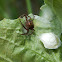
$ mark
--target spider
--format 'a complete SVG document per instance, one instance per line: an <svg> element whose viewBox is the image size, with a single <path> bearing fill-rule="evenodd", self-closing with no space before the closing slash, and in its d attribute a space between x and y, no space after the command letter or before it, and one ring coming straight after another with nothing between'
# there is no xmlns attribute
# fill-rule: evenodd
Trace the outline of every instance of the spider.
<svg viewBox="0 0 62 62"><path fill-rule="evenodd" d="M34 30L34 24L33 23L34 17L31 21L31 17L26 15L22 15L25 16L26 19L25 26L24 26L20 20L22 26L24 27L25 30L26 28L27 32L22 34L20 35L26 35L30 32L28 31L31 30L33 31L28 35L31 35L32 34ZM27 18L28 16L29 18L30 19ZM19 18L20 18L20 17L19 16Z"/></svg>

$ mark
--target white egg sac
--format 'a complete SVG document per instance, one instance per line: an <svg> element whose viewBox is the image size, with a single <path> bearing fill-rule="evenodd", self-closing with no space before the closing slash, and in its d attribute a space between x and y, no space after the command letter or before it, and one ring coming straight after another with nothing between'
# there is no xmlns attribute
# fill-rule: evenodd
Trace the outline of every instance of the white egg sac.
<svg viewBox="0 0 62 62"><path fill-rule="evenodd" d="M44 33L39 36L40 39L43 43L45 48L50 49L57 49L61 44L61 42L58 36L53 33Z"/></svg>

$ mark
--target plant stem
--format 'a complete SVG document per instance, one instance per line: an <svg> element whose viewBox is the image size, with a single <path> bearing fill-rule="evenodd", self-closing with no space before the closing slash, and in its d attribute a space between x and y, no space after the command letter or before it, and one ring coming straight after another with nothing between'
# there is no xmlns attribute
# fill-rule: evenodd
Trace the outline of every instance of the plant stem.
<svg viewBox="0 0 62 62"><path fill-rule="evenodd" d="M31 3L30 0L26 0L27 8L28 14L32 13Z"/></svg>

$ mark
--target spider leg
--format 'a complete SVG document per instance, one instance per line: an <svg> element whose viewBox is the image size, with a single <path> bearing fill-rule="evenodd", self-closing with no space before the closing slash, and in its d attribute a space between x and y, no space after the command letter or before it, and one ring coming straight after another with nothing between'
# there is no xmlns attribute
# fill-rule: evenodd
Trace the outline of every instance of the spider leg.
<svg viewBox="0 0 62 62"><path fill-rule="evenodd" d="M27 35L29 32L29 30L26 31L28 32L20 35Z"/></svg>
<svg viewBox="0 0 62 62"><path fill-rule="evenodd" d="M27 22L27 15L25 14L22 15L18 18L21 18L25 16Z"/></svg>
<svg viewBox="0 0 62 62"><path fill-rule="evenodd" d="M33 19L32 19L33 21L35 16L33 14ZM30 19L31 21L31 17L30 16L27 17L30 17L29 21Z"/></svg>
<svg viewBox="0 0 62 62"><path fill-rule="evenodd" d="M30 19L28 20L31 20L31 18L32 17L28 16Z"/></svg>
<svg viewBox="0 0 62 62"><path fill-rule="evenodd" d="M22 23L20 20L22 26L27 30L28 30Z"/></svg>
<svg viewBox="0 0 62 62"><path fill-rule="evenodd" d="M27 15L25 14L23 14L22 17L25 16L27 22Z"/></svg>
<svg viewBox="0 0 62 62"><path fill-rule="evenodd" d="M23 16L25 16L27 22L27 15L24 14Z"/></svg>
<svg viewBox="0 0 62 62"><path fill-rule="evenodd" d="M28 35L30 35L36 30L33 29L31 33Z"/></svg>

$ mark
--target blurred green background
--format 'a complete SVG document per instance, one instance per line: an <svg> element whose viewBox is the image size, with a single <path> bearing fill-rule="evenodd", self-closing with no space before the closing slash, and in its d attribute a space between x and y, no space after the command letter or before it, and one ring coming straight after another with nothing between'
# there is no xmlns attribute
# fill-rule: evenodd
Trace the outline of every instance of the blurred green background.
<svg viewBox="0 0 62 62"><path fill-rule="evenodd" d="M2 20L4 18L16 19L17 18L23 14L28 14L32 13L38 15L39 15L40 11L40 7L44 4L44 0L0 0L0 20Z"/></svg>

